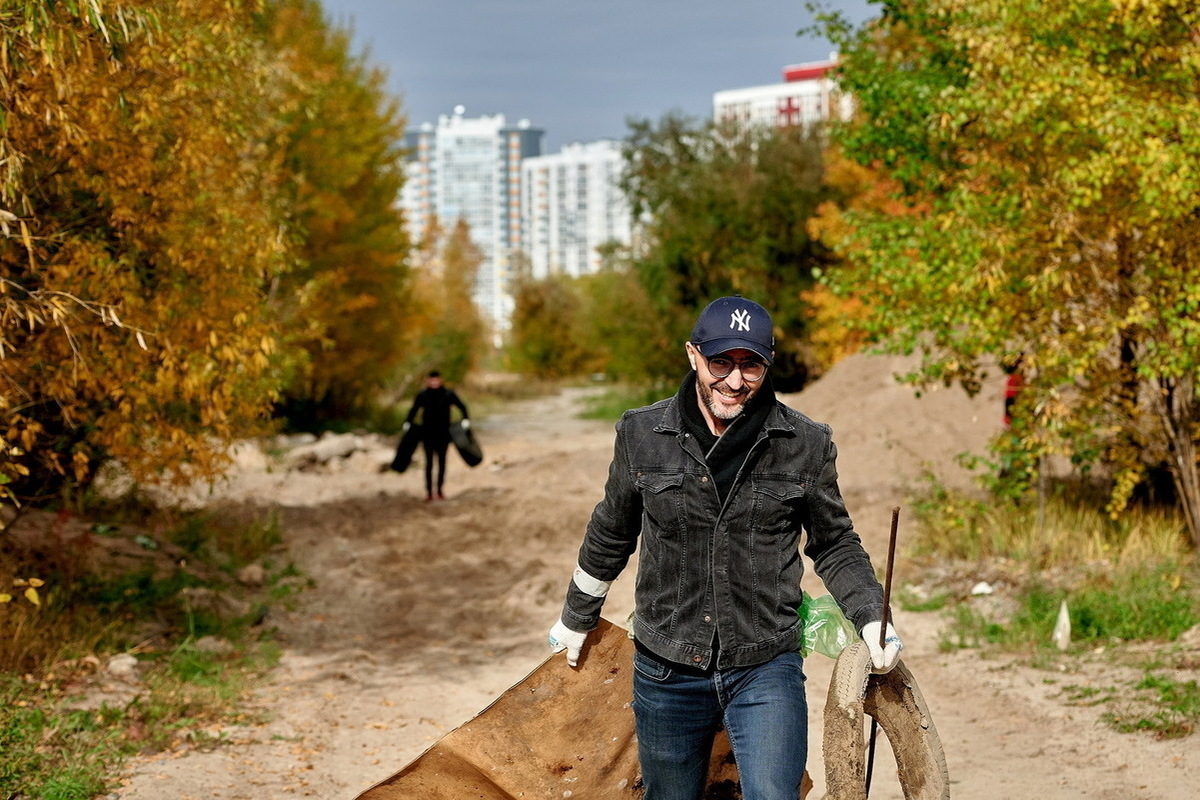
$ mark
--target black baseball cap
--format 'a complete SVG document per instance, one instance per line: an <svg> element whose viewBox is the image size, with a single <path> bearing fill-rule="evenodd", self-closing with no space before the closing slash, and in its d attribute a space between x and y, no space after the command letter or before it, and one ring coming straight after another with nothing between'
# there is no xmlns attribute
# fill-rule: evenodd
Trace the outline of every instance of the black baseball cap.
<svg viewBox="0 0 1200 800"><path fill-rule="evenodd" d="M694 327L690 341L706 359L734 349L746 349L758 354L768 365L773 362L774 339L771 317L764 307L740 296L729 296L714 300L702 311Z"/></svg>

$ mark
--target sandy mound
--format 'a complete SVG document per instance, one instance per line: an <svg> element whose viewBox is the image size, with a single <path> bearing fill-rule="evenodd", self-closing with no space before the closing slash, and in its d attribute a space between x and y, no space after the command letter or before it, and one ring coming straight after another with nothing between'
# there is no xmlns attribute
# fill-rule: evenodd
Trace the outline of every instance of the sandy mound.
<svg viewBox="0 0 1200 800"><path fill-rule="evenodd" d="M839 469L847 492L853 491L858 499L867 503L900 501L904 492L919 487L926 472L934 475L946 485L961 488L972 487L970 474L956 462L960 453L984 454L989 440L1002 429L1004 376L993 376L973 398L960 387L937 385L919 392L897 379L912 369L917 362L913 357L857 355L839 361L823 378L800 393L783 397L786 403L832 426L839 451Z"/></svg>

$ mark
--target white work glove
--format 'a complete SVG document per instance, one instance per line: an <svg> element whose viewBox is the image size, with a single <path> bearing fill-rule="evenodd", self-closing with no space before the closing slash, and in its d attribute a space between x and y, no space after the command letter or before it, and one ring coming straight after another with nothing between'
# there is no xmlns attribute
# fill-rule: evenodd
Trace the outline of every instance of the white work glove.
<svg viewBox="0 0 1200 800"><path fill-rule="evenodd" d="M898 661L900 653L904 646L891 623L887 625L884 647L880 647L880 635L881 621L873 621L864 626L861 635L868 647L872 663L872 672L882 674L891 671Z"/></svg>
<svg viewBox="0 0 1200 800"><path fill-rule="evenodd" d="M560 618L549 631L548 640L552 652L556 653L566 650L566 658L569 666L576 666L588 634L584 632L577 632L568 628Z"/></svg>
<svg viewBox="0 0 1200 800"><path fill-rule="evenodd" d="M461 426L463 430L469 430L471 426L470 421L467 417L461 420Z"/></svg>

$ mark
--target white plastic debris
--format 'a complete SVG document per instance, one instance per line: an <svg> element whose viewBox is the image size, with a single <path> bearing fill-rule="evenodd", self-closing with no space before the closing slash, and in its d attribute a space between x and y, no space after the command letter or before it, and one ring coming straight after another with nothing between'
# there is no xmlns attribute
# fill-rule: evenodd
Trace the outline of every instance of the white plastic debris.
<svg viewBox="0 0 1200 800"><path fill-rule="evenodd" d="M1070 644L1071 634L1071 625L1067 603L1064 599L1060 605L1059 611L1052 635L1052 641L1059 650L1063 651L1067 650Z"/></svg>

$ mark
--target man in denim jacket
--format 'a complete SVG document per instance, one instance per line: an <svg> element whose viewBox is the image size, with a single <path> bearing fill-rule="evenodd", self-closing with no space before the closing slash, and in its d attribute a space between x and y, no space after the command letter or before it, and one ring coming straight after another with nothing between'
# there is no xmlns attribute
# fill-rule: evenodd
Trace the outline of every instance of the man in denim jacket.
<svg viewBox="0 0 1200 800"><path fill-rule="evenodd" d="M577 665L588 633L597 624L607 590L640 545L636 582L634 708L645 800L698 800L702 797L714 734L724 725L736 758L744 800L796 800L807 757L807 717L802 660L798 652L802 530L808 533L804 551L829 590L870 647L875 671L892 669L903 646L889 623L885 647L878 646L884 595L839 493L832 430L777 402L768 373L775 347L770 314L759 304L738 296L716 299L700 315L685 350L692 369L673 398L626 412L620 420L604 496L590 519L561 616L550 632L550 645Z"/></svg>

